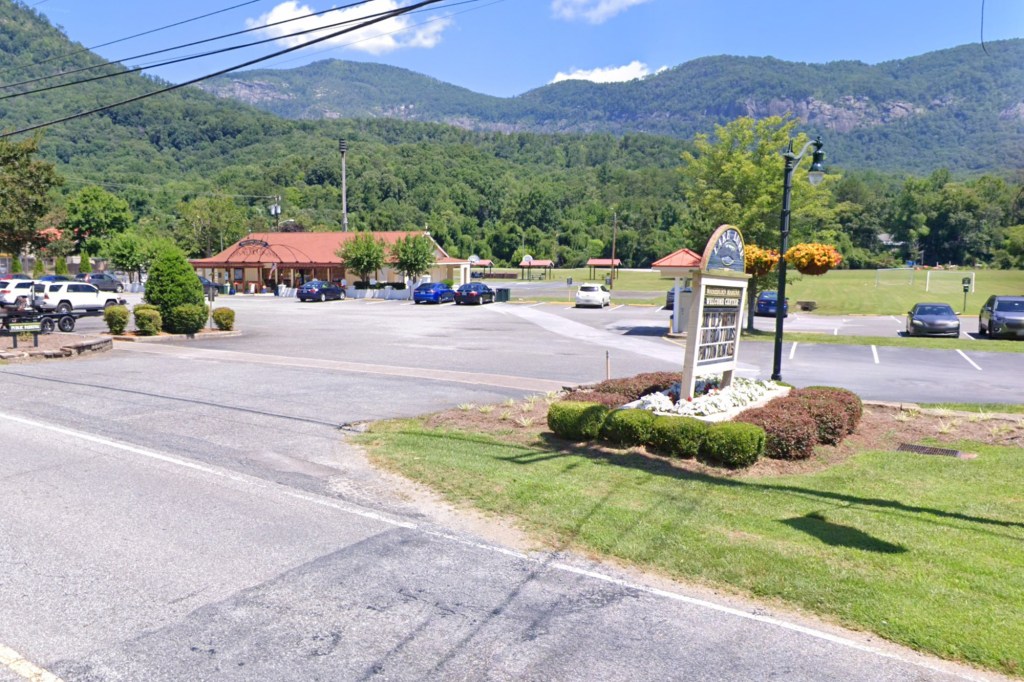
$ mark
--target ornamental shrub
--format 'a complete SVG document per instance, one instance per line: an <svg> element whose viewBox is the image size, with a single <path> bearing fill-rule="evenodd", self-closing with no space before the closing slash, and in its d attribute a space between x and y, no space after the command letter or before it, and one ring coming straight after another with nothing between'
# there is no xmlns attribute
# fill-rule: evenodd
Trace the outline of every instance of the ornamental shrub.
<svg viewBox="0 0 1024 682"><path fill-rule="evenodd" d="M573 391L565 396L565 400L576 402L590 402L599 403L609 408L613 409L618 408L631 401L627 397L617 393L601 393L591 390L582 390L580 391Z"/></svg>
<svg viewBox="0 0 1024 682"><path fill-rule="evenodd" d="M167 331L173 331L170 326L173 317L172 312L176 307L186 304L203 306L204 300L203 287L194 270L180 250L172 247L164 247L157 254L151 263L145 289L145 302L158 307Z"/></svg>
<svg viewBox="0 0 1024 682"><path fill-rule="evenodd" d="M798 390L799 394L818 393L823 395L841 405L847 414L848 418L848 434L855 430L863 414L863 403L857 394L847 389L837 387L821 386L813 386Z"/></svg>
<svg viewBox="0 0 1024 682"><path fill-rule="evenodd" d="M729 422L712 423L707 427L700 454L705 458L732 467L743 467L753 465L765 450L766 442L766 433L762 428L751 423Z"/></svg>
<svg viewBox="0 0 1024 682"><path fill-rule="evenodd" d="M593 391L601 393L614 393L623 395L628 399L624 402L634 401L645 395L665 390L679 382L681 378L679 372L653 372L639 374L631 377L611 379L603 381L593 387Z"/></svg>
<svg viewBox="0 0 1024 682"><path fill-rule="evenodd" d="M135 327L142 336L150 336L159 335L162 329L162 317L157 306L143 305L137 305L134 310Z"/></svg>
<svg viewBox="0 0 1024 682"><path fill-rule="evenodd" d="M773 400L763 407L745 411L737 415L734 421L755 424L766 432L765 456L775 459L807 459L813 455L813 448L818 439L817 424L801 400L794 398L785 397Z"/></svg>
<svg viewBox="0 0 1024 682"><path fill-rule="evenodd" d="M43 262L41 258L36 257L33 264L32 275L33 279L38 279L45 274L45 270Z"/></svg>
<svg viewBox="0 0 1024 682"><path fill-rule="evenodd" d="M557 435L565 439L577 442L594 439L599 435L602 425L608 413L608 408L601 404L580 402L560 401L549 406L547 420L549 428Z"/></svg>
<svg viewBox="0 0 1024 682"><path fill-rule="evenodd" d="M164 328L171 333L192 335L202 329L207 319L207 308L203 303L197 304L181 304L171 309L170 316L164 319Z"/></svg>
<svg viewBox="0 0 1024 682"><path fill-rule="evenodd" d="M795 390L790 392L789 397L800 400L808 410L817 425L817 439L820 444L837 445L851 430L849 426L850 416L842 404L834 399L828 392Z"/></svg>
<svg viewBox="0 0 1024 682"><path fill-rule="evenodd" d="M225 307L214 308L212 314L213 320L218 329L224 331L230 331L234 328L235 312L232 308Z"/></svg>
<svg viewBox="0 0 1024 682"><path fill-rule="evenodd" d="M707 422L691 417L682 417L666 415L656 415L652 423L650 443L654 449L663 454L675 457L688 458L694 458L699 455L703 444L708 427Z"/></svg>
<svg viewBox="0 0 1024 682"><path fill-rule="evenodd" d="M114 335L120 335L124 334L130 315L128 308L122 305L114 305L105 308L103 314L104 320L108 327L109 332Z"/></svg>
<svg viewBox="0 0 1024 682"><path fill-rule="evenodd" d="M645 445L649 443L652 435L652 426L655 416L651 411L639 409L618 409L607 415L601 428L601 438L611 443L624 446Z"/></svg>

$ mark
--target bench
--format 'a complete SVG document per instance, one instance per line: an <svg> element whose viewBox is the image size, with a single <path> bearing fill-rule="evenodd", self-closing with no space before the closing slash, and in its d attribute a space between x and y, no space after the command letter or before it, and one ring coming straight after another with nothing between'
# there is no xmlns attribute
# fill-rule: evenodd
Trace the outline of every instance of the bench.
<svg viewBox="0 0 1024 682"><path fill-rule="evenodd" d="M39 335L42 331L42 324L38 321L31 321L17 322L7 321L0 329L0 335L10 336L13 341L13 348L17 350L19 337L22 334L29 333L33 334L34 347L38 347L39 343Z"/></svg>

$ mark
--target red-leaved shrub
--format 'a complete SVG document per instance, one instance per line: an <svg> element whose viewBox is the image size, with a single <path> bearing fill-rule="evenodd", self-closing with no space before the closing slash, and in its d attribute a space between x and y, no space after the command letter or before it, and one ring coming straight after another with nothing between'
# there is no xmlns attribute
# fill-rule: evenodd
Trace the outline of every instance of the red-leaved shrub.
<svg viewBox="0 0 1024 682"><path fill-rule="evenodd" d="M574 402L588 402L597 403L613 409L620 407L625 404L634 400L618 393L600 392L592 390L578 390L569 392L563 400Z"/></svg>
<svg viewBox="0 0 1024 682"><path fill-rule="evenodd" d="M803 401L796 398L783 397L773 400L764 406L744 411L735 417L734 421L754 424L763 428L766 434L765 456L776 459L807 459L813 455L813 449L818 439L818 427Z"/></svg>
<svg viewBox="0 0 1024 682"><path fill-rule="evenodd" d="M856 393L844 388L823 386L812 386L795 391L800 395L821 395L841 405L848 417L847 434L852 433L858 425L863 413L862 401Z"/></svg>
<svg viewBox="0 0 1024 682"><path fill-rule="evenodd" d="M605 380L594 386L590 389L599 393L614 393L627 397L626 402L634 401L645 395L665 390L681 380L681 375L677 372L654 372L638 374L632 377L620 378Z"/></svg>

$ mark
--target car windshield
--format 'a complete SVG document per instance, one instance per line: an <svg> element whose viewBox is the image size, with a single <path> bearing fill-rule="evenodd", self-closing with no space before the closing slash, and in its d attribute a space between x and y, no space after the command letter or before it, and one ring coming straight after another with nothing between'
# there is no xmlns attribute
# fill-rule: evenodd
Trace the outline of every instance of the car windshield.
<svg viewBox="0 0 1024 682"><path fill-rule="evenodd" d="M950 306L936 305L925 305L918 308L917 314L922 315L953 315L954 313Z"/></svg>
<svg viewBox="0 0 1024 682"><path fill-rule="evenodd" d="M1024 312L1024 299L1005 299L1001 300L997 300L994 309L1003 312Z"/></svg>

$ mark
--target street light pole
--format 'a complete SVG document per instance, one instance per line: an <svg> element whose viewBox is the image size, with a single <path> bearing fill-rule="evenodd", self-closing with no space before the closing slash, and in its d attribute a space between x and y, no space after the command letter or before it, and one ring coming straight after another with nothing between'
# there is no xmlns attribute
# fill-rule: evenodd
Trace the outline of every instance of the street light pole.
<svg viewBox="0 0 1024 682"><path fill-rule="evenodd" d="M810 147L814 146L812 165L808 173L808 179L813 186L820 183L824 175L822 143L819 137L805 144L799 154L794 154L791 140L783 156L785 163L784 169L783 196L780 226L780 248L778 268L778 279L776 309L776 317L772 380L781 381L781 362L784 320L786 312L786 267L785 254L788 249L788 243L790 228L790 215L792 175Z"/></svg>
<svg viewBox="0 0 1024 682"><path fill-rule="evenodd" d="M347 196L347 170L346 166L347 144L344 139L340 139L338 144L342 162L342 211L343 209L342 224L343 232L348 232Z"/></svg>

